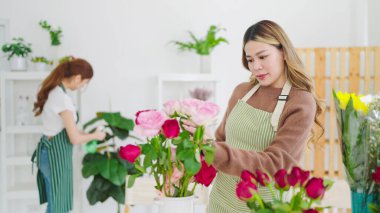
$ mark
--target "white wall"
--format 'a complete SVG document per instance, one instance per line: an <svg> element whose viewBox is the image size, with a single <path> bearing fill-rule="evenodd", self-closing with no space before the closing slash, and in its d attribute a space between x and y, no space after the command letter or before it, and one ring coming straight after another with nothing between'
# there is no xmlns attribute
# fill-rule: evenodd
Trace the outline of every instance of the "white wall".
<svg viewBox="0 0 380 213"><path fill-rule="evenodd" d="M260 1L256 0L190 0L186 1L170 0L111 0L107 1L101 0L0 0L0 19L10 19L11 37L21 36L33 44L34 55L45 55L49 53L49 39L47 33L38 26L38 20L46 19L54 26L61 26L64 34L63 43L59 51L60 56L71 54L87 59L92 63L95 70L95 76L83 97L83 118L88 119L94 116L95 111L109 110L109 98L112 103L112 110L119 111L131 117L137 110L156 107L157 100L156 81L157 74L163 72L197 72L199 68L198 58L195 54L178 52L176 48L167 43L172 40L188 40L187 30L191 30L197 35L203 35L210 24L220 24L228 30L220 35L227 38L231 44L218 46L213 53L212 58L213 71L221 76L218 99L224 109L234 86L249 77L248 73L243 69L240 61L243 35L247 27L262 19L270 19L279 23L286 31L296 47L318 47L364 45L368 42L366 27L366 9L361 0L289 0L285 1L279 0ZM114 207L113 203L107 206L85 207L85 210L95 212L110 211ZM376 9L370 7L371 14L370 20L379 20ZM372 4L379 6L376 0L371 0ZM376 25L371 23L371 30ZM372 40L379 39L370 37L372 44Z"/></svg>
<svg viewBox="0 0 380 213"><path fill-rule="evenodd" d="M369 26L368 31L368 35L369 45L371 45L375 46L375 45L379 46L380 44L380 26L379 22L380 18L379 14L380 8L380 1L376 0L368 0L368 24Z"/></svg>

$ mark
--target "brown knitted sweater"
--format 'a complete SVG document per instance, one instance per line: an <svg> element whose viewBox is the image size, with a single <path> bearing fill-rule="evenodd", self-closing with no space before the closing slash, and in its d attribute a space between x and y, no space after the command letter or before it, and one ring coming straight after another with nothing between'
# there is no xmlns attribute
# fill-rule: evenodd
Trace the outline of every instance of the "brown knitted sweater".
<svg viewBox="0 0 380 213"><path fill-rule="evenodd" d="M277 133L270 146L261 152L250 151L232 148L226 143L225 130L225 125L228 118L229 114L239 99L242 99L245 94L253 87L251 83L247 82L241 84L236 87L229 101L227 109L223 119L215 134L217 142L215 144L216 148L215 159L213 165L219 171L231 175L239 176L244 169L251 171L258 169L265 171L272 175L277 171L282 168L288 169L298 164L300 160L312 128L316 109L316 103L311 93L297 89L292 88L279 121L278 129ZM260 87L253 96L248 99L247 103L253 107L259 109L269 112L273 112L277 102L277 99L281 92L282 88ZM252 125L260 125L253 122Z"/></svg>

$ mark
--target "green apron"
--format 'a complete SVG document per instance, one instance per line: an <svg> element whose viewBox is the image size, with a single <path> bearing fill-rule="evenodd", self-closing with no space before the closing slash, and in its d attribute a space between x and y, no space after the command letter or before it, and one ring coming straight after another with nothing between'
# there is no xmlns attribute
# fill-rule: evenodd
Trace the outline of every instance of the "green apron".
<svg viewBox="0 0 380 213"><path fill-rule="evenodd" d="M36 157L37 163L37 167L40 167L40 151L43 145L48 148L48 156L51 174L51 179L52 199L51 203L52 207L52 211L56 213L63 212L67 212L72 209L73 197L73 185L72 146L69 139L65 129L53 137L49 140L47 136L42 136L38 145L37 149L33 155L32 160L33 162ZM37 180L38 188L39 192L40 204L46 203L47 201L46 191L44 179L41 172L38 170L37 176Z"/></svg>
<svg viewBox="0 0 380 213"><path fill-rule="evenodd" d="M239 100L231 112L226 122L225 130L226 142L232 148L237 149L248 150L258 152L265 150L270 145L276 134L277 129L277 125L291 87L290 83L288 81L283 88L275 109L273 113L268 112L254 108L245 102L258 90L259 86L258 84L250 90L241 100ZM236 195L236 186L239 181L240 183L240 177L234 176L219 172L212 187L209 203L207 209L207 213L224 213L237 212L241 213L250 211L245 202L241 201ZM266 188L258 186L259 195L266 201L270 201L272 200L270 191Z"/></svg>
<svg viewBox="0 0 380 213"><path fill-rule="evenodd" d="M46 146L48 149L48 156L51 174L52 202L51 201L52 208L52 212L57 213L64 212L68 212L72 210L73 202L73 167L72 158L73 146L70 141L65 128L63 130L49 140L47 136L43 135L40 140L38 144L37 148L33 154L32 158L32 162L36 162L38 169L40 166L40 153L42 146ZM47 201L45 182L41 171L37 171L37 182L39 193L40 204L46 203ZM66 92L63 86L60 85L64 92ZM77 113L77 119L79 118Z"/></svg>

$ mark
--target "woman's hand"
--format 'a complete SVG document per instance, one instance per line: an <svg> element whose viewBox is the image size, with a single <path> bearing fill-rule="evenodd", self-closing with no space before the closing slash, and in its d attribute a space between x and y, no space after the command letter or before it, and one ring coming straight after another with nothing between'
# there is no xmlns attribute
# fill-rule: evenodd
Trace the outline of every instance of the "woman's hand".
<svg viewBox="0 0 380 213"><path fill-rule="evenodd" d="M195 133L196 129L196 124L189 120L182 120L183 125L184 129L188 131L192 136ZM205 128L204 135L204 139L203 137L204 141L205 141L209 140L213 138L212 135L211 130L209 128Z"/></svg>
<svg viewBox="0 0 380 213"><path fill-rule="evenodd" d="M98 127L97 127L95 131L96 132L93 132L95 139L101 141L105 139L106 135L106 133L101 130L104 128Z"/></svg>

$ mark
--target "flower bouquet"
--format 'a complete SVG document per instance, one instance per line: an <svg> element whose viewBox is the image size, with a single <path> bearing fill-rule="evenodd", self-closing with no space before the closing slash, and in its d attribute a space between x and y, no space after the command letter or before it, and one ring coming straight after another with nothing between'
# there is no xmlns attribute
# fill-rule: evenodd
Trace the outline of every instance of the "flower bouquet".
<svg viewBox="0 0 380 213"><path fill-rule="evenodd" d="M328 189L332 186L332 181L314 177L310 178L310 172L302 170L298 167L293 167L289 174L285 169L281 169L276 172L273 179L267 174L257 169L254 174L246 170L241 173L241 180L237 185L236 190L236 194L238 198L247 203L247 205L253 212L268 213L275 213L279 212L284 213L317 213L323 209L323 207L317 207L314 205L319 203ZM269 188L272 195L272 202L265 202L258 192L258 185ZM290 199L286 195L290 194L292 195Z"/></svg>
<svg viewBox="0 0 380 213"><path fill-rule="evenodd" d="M371 96L359 96L352 94L333 91L336 109L338 129L339 136L342 142L341 146L343 163L345 167L346 177L351 189L352 212L369 212L368 204L376 201L378 194L378 190L372 178L372 174L377 166L380 165L380 98Z"/></svg>
<svg viewBox="0 0 380 213"><path fill-rule="evenodd" d="M156 184L155 187L160 196L165 197L183 197L192 196L197 184L201 184L208 187L216 175L216 170L211 164L214 158L214 148L210 140L205 140L205 128L214 122L219 111L219 107L213 103L194 99L187 99L182 101L169 101L165 103L163 111L151 110L145 110L137 112L135 122L134 132L138 135L146 137L146 142L139 144L129 144L120 148L119 153L120 157L134 164L135 168L139 173L128 176L128 187L133 186L135 179L143 174L151 174L154 178ZM184 120L195 123L197 127L193 135L183 128L182 124ZM189 184L193 184L192 188Z"/></svg>

